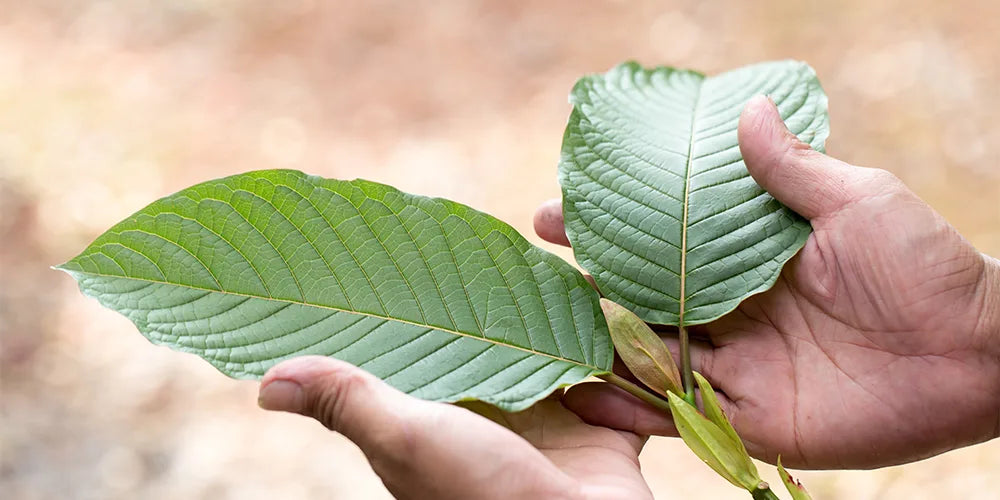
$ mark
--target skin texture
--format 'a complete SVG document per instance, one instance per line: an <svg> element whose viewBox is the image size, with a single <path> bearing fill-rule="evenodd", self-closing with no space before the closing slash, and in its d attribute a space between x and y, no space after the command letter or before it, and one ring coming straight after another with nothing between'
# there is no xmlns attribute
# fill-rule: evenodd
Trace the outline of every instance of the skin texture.
<svg viewBox="0 0 1000 500"><path fill-rule="evenodd" d="M788 263L774 288L746 300L737 310L711 324L691 327L693 366L714 385L724 408L753 456L774 463L779 453L784 464L800 468L867 468L907 462L998 436L1000 416L1000 263L978 252L935 212L886 171L852 166L813 151L789 134L767 98L755 98L746 105L739 127L741 151L754 178L775 197L810 220L815 230L803 250ZM652 498L640 473L637 456L649 434L677 435L669 416L607 383L583 383L514 415L480 404L457 406L422 401L395 390L359 368L328 358L303 356L274 366L262 380L259 403L265 409L301 413L348 437L362 449L389 490L400 498ZM558 201L544 205L535 217L536 230L545 240L567 245ZM676 338L665 332L663 339L676 356ZM627 377L619 362L615 371Z"/></svg>
<svg viewBox="0 0 1000 500"><path fill-rule="evenodd" d="M944 219L887 171L853 166L814 151L788 132L769 99L758 97L748 103L741 118L739 132L741 152L754 179L780 201L810 220L814 230L803 250L788 263L773 289L745 300L735 311L712 323L690 328L692 334L705 340L692 348L693 365L720 393L721 404L753 456L774 463L780 453L784 464L799 468L871 468L909 462L997 437L1000 424L1000 320L1000 264L972 248ZM677 435L669 418L610 385L584 384L569 390L564 403L590 423L646 434ZM552 203L543 206L536 217L537 233L551 242L569 244L561 229L561 211ZM676 356L676 339L664 338Z"/></svg>
<svg viewBox="0 0 1000 500"><path fill-rule="evenodd" d="M312 356L289 360L271 369L262 381L259 402L264 409L295 412L315 418L331 430L342 433L360 447L390 492L399 499L454 498L547 498L641 499L653 498L639 470L638 454L647 439L640 435L586 424L561 404L557 394L520 413L506 413L482 403L467 404L465 408L420 400L402 393L355 366L329 358Z"/></svg>

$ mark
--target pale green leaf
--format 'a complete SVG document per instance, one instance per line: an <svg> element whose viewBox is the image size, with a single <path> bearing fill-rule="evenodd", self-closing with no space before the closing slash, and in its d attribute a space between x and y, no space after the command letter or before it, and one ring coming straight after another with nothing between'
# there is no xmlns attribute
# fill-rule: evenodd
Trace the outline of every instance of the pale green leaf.
<svg viewBox="0 0 1000 500"><path fill-rule="evenodd" d="M672 416L679 435L688 447L704 462L720 475L736 486L751 491L757 488L761 481L756 467L738 442L734 442L730 435L700 413L690 404L674 393L667 393Z"/></svg>
<svg viewBox="0 0 1000 500"><path fill-rule="evenodd" d="M739 450L750 459L743 443L727 417L721 408L716 394L710 383L699 372L693 372L693 376L700 388L704 413L706 417L729 435L739 446Z"/></svg>
<svg viewBox="0 0 1000 500"><path fill-rule="evenodd" d="M305 354L329 355L358 365L411 395L435 401L483 400L507 410L521 410L559 387L611 369L612 349L596 292L572 266L533 246L507 224L455 202L406 194L388 186L361 180L347 182L310 176L294 171L257 171L203 183L157 201L102 234L83 253L60 267L78 280L82 291L129 318L152 342L199 355L231 377L257 378L278 361Z"/></svg>
<svg viewBox="0 0 1000 500"><path fill-rule="evenodd" d="M772 198L753 181L743 163L737 140L737 123L744 104L756 94L771 95L790 130L816 149L821 149L828 134L827 101L813 70L802 62L784 61L753 65L712 77L689 71L663 67L647 70L632 62L618 66L606 74L584 77L573 88L570 99L574 107L565 133L559 170L566 229L578 262L592 274L604 295L652 323L689 325L708 322L735 308L744 298L772 287L784 263L803 246L811 230L808 222Z"/></svg>

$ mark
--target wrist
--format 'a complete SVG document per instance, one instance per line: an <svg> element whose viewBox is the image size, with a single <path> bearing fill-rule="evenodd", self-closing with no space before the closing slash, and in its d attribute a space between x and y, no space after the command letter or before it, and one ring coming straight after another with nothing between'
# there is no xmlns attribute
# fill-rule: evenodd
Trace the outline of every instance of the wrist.
<svg viewBox="0 0 1000 500"><path fill-rule="evenodd" d="M989 359L993 360L997 369L993 375L996 379L993 392L1000 395L1000 376L995 375L1000 369L1000 261L988 255L983 254L985 262L983 280L983 296L978 332L985 341L986 350ZM1000 400L995 402L996 418L992 424L991 438L1000 437Z"/></svg>
<svg viewBox="0 0 1000 500"><path fill-rule="evenodd" d="M975 334L977 338L982 339L984 349L1000 362L1000 260L983 254L985 262L983 275L980 282L979 313Z"/></svg>

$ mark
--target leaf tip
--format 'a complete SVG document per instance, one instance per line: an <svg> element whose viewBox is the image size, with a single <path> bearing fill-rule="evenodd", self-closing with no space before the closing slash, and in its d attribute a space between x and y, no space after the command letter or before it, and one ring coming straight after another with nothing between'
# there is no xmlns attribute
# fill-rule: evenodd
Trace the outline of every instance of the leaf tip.
<svg viewBox="0 0 1000 500"><path fill-rule="evenodd" d="M599 297L599 303L601 308L605 315L618 314L624 308L618 304L604 297Z"/></svg>
<svg viewBox="0 0 1000 500"><path fill-rule="evenodd" d="M800 481L792 477L783 466L781 462L781 457L779 454L778 456L776 465L781 479L786 488L793 498L793 500L811 500L811 497L806 490Z"/></svg>
<svg viewBox="0 0 1000 500"><path fill-rule="evenodd" d="M60 264L49 266L51 270L63 272L70 276L75 280L79 281L79 276L83 269L75 262L75 258Z"/></svg>

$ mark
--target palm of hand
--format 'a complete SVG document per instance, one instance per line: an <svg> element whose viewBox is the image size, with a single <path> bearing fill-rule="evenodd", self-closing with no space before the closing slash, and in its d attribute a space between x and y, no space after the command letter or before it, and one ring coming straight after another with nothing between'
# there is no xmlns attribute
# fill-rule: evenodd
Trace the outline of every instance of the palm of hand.
<svg viewBox="0 0 1000 500"><path fill-rule="evenodd" d="M538 476L538 485L553 489L541 493L547 498L651 498L651 494L639 468L638 455L647 439L633 433L589 425L567 409L553 396L522 412L506 413L483 403L468 403L464 406L492 420L507 429L494 428L499 443L507 441L503 448L492 452L505 455L502 459L504 476L495 481L499 497L509 498L511 482L520 482ZM554 466L569 478L563 485L553 483L548 471ZM532 446L527 448L517 435Z"/></svg>
<svg viewBox="0 0 1000 500"><path fill-rule="evenodd" d="M988 362L976 337L951 333L976 331L975 302L984 264L980 255L932 210L896 180L876 173L857 179L878 187L847 203L829 215L811 220L815 231L800 254L789 263L773 290L746 300L737 310L701 329L717 348L701 358L700 368L729 399L728 413L754 456L773 462L779 452L786 463L810 468L875 467L921 458L964 444L982 441L995 431L995 391L985 382L999 378L994 363Z"/></svg>

